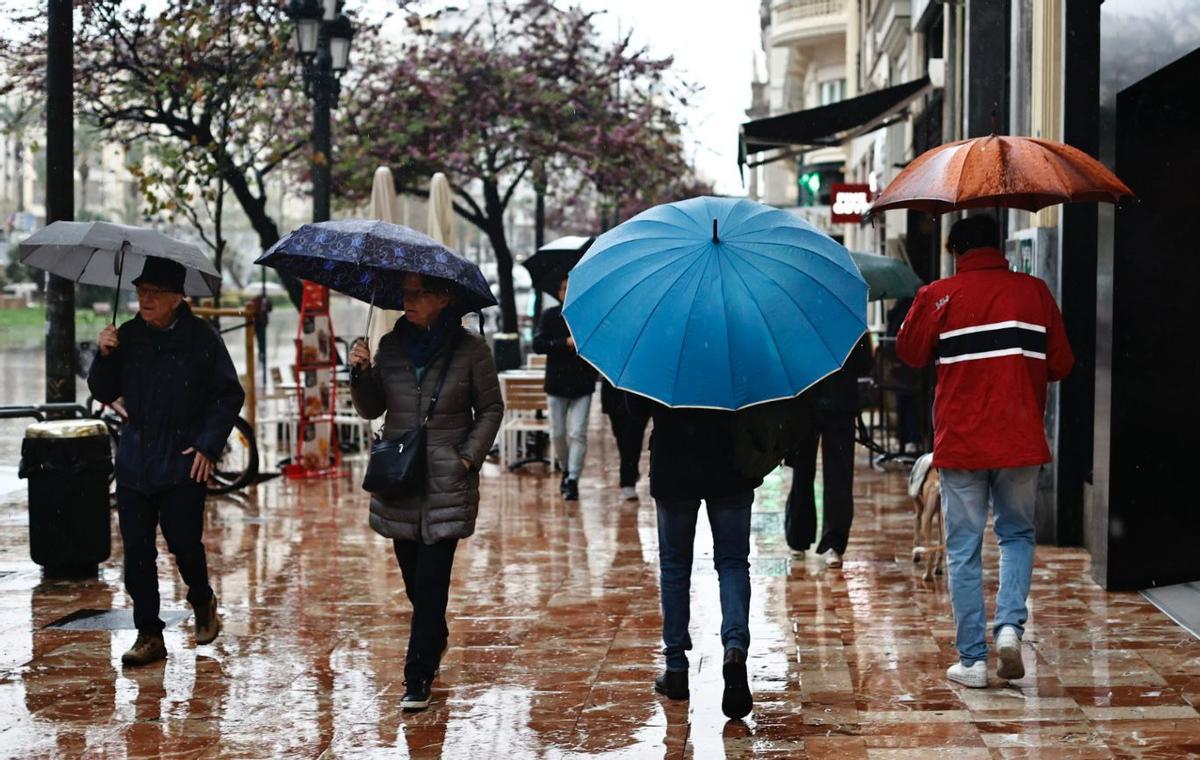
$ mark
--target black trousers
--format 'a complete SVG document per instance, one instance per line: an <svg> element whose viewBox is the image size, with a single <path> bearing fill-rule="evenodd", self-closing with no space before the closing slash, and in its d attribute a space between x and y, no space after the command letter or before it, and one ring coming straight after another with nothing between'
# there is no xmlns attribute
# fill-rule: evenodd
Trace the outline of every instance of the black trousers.
<svg viewBox="0 0 1200 760"><path fill-rule="evenodd" d="M404 581L406 594L412 606L409 640L405 663L405 678L410 681L417 679L431 680L439 664L442 649L448 638L446 614L453 561L458 539L449 539L426 545L420 541L394 540L394 550Z"/></svg>
<svg viewBox="0 0 1200 760"><path fill-rule="evenodd" d="M146 494L118 485L117 492L119 524L124 548L124 575L125 587L133 602L135 624L140 634L159 634L165 626L159 618L159 605L156 537L159 526L178 567L181 576L188 587L187 601L194 606L208 602L214 595L208 581L206 553L202 540L204 507L206 492L204 484L188 481L161 493Z"/></svg>
<svg viewBox="0 0 1200 760"><path fill-rule="evenodd" d="M639 466L643 449L644 435L649 421L648 417L629 415L610 414L609 418L613 434L617 443L620 460L620 487L635 487L640 477Z"/></svg>
<svg viewBox="0 0 1200 760"><path fill-rule="evenodd" d="M793 457L793 481L786 505L785 534L789 548L806 551L816 539L816 504L814 487L818 442L821 446L823 465L823 526L821 539L816 550L820 554L831 549L841 554L845 552L853 519L854 425L855 415L851 413L818 413L813 433L800 444Z"/></svg>

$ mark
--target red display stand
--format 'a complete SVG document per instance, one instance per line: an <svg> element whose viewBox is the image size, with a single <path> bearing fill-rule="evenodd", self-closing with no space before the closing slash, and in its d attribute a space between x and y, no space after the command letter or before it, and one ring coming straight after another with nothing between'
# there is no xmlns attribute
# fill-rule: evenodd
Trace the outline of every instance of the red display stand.
<svg viewBox="0 0 1200 760"><path fill-rule="evenodd" d="M298 385L299 423L297 430L296 448L292 463L282 469L287 478L298 479L341 477L347 473L342 468L335 421L336 397L336 352L329 306L329 291L325 287L305 281L303 287L300 317L296 342L295 381Z"/></svg>

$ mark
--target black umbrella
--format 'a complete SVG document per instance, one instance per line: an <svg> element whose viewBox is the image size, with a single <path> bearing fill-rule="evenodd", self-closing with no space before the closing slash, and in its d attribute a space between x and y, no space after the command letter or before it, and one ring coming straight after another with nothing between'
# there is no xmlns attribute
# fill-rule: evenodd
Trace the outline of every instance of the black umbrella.
<svg viewBox="0 0 1200 760"><path fill-rule="evenodd" d="M533 287L556 298L562 281L579 261L595 239L594 237L566 236L557 239L543 246L534 254L521 263L529 271Z"/></svg>

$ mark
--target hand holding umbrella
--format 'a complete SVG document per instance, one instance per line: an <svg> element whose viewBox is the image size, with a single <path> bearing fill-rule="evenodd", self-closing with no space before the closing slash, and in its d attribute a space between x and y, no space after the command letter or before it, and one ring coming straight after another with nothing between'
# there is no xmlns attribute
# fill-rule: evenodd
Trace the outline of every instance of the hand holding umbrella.
<svg viewBox="0 0 1200 760"><path fill-rule="evenodd" d="M360 372L365 372L370 370L372 359L370 347L364 338L357 338L351 348L348 360L352 368Z"/></svg>

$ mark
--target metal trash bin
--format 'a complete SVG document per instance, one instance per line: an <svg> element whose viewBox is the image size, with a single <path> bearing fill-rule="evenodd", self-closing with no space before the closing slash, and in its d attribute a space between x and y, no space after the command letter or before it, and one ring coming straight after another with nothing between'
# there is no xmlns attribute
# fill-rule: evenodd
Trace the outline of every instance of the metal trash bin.
<svg viewBox="0 0 1200 760"><path fill-rule="evenodd" d="M109 481L113 470L112 453L108 430L103 422L96 420L61 420L35 423L26 428L18 476L28 480L29 539L31 559L51 575L66 576L94 575L100 563L108 559L111 553Z"/></svg>
<svg viewBox="0 0 1200 760"><path fill-rule="evenodd" d="M497 370L501 372L518 369L522 366L522 362L520 346L520 336L516 333L496 333L493 337L493 349Z"/></svg>

